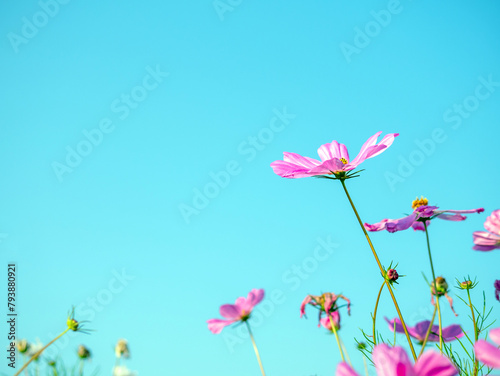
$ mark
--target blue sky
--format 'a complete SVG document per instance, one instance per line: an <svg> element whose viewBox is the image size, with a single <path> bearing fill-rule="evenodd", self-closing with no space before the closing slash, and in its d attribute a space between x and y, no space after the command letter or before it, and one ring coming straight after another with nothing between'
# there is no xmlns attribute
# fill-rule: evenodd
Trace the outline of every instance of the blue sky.
<svg viewBox="0 0 500 376"><path fill-rule="evenodd" d="M481 304L483 289L496 319L500 318L500 303L494 300L492 284L498 275L500 252L472 252L472 231L481 230L488 214L499 207L498 141L500 136L500 46L497 2L442 1L438 3L404 0L355 4L351 2L245 1L110 2L42 0L0 4L0 74L2 85L2 146L0 150L1 260L18 264L18 336L46 343L63 328L70 308L96 332L68 336L51 353L72 365L77 346L83 342L95 355L88 369L99 367L101 374L109 374L114 363L113 347L119 337L129 340L132 358L125 364L143 376L156 373L217 375L226 374L254 375L259 372L249 339L241 328L227 328L218 337L208 331L205 320L218 317L218 307L248 293L253 288L265 288L267 296L253 329L268 375L331 375L340 359L333 338L317 327L315 314L299 320L299 306L304 296L329 291L345 294L353 303L351 318L343 312L341 335L360 372L363 364L352 339L371 327L370 315L381 280L373 257L338 182L314 179L289 180L276 176L269 165L286 151L316 158L319 145L336 140L346 144L353 158L366 139L378 131L401 133L392 146L379 156L364 163L362 176L347 183L364 222L376 222L384 218L398 218L411 211L411 201L422 194L441 209L485 208L485 212L458 223L435 220L430 229L436 271L450 282L470 274L481 281L472 296ZM432 314L428 289L420 272L430 275L423 234L409 231L394 234L376 233L371 236L385 266L397 261L402 279L396 294L410 326ZM456 299L457 318L444 308L444 323L460 323L472 331L465 307ZM391 336L381 317L396 315L386 293L379 312L381 333ZM325 260L316 260L314 251L322 241L335 245ZM293 283L290 275L305 264L307 271ZM11 375L3 360L0 371Z"/></svg>

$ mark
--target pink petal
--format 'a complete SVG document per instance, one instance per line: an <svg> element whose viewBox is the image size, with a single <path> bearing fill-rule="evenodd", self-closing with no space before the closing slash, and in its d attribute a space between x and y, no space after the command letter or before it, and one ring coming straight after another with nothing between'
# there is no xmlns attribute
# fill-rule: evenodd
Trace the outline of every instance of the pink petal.
<svg viewBox="0 0 500 376"><path fill-rule="evenodd" d="M480 245L496 245L499 241L500 243L500 236L490 233L482 231L477 231L473 233L473 240L475 244Z"/></svg>
<svg viewBox="0 0 500 376"><path fill-rule="evenodd" d="M305 309L306 305L310 303L312 299L312 297L308 295L303 301L301 304L300 311L300 316L301 318L304 314L305 316Z"/></svg>
<svg viewBox="0 0 500 376"><path fill-rule="evenodd" d="M496 347L484 340L478 340L474 347L476 358L489 367L496 368L500 368L500 350Z"/></svg>
<svg viewBox="0 0 500 376"><path fill-rule="evenodd" d="M500 235L500 209L493 211L491 215L487 218L484 224L484 227L489 231L495 234L496 234Z"/></svg>
<svg viewBox="0 0 500 376"><path fill-rule="evenodd" d="M489 331L489 335L490 339L494 341L499 347L500 345L500 326L499 328L493 329L492 329Z"/></svg>
<svg viewBox="0 0 500 376"><path fill-rule="evenodd" d="M233 320L238 320L240 316L240 310L238 306L230 304L226 304L221 306L219 311L220 311L221 316Z"/></svg>
<svg viewBox="0 0 500 376"><path fill-rule="evenodd" d="M346 146L343 144L341 144L334 140L332 143L321 145L318 150L318 154L323 162L324 161L335 158L339 159L343 158L349 161L349 155Z"/></svg>
<svg viewBox="0 0 500 376"><path fill-rule="evenodd" d="M405 351L402 347L397 347L391 348L385 344L376 345L371 356L376 368L378 376L416 376L412 365Z"/></svg>
<svg viewBox="0 0 500 376"><path fill-rule="evenodd" d="M373 157L382 153L386 149L391 146L393 142L395 137L399 135L398 133L388 134L384 137L378 145L376 143L377 139L381 134L383 132L378 132L368 139L362 147L360 151L356 157L351 163L351 165L356 166L360 164L365 160Z"/></svg>
<svg viewBox="0 0 500 376"><path fill-rule="evenodd" d="M284 155L283 160L286 162L290 162L290 163L310 169L321 164L321 162L311 158L302 156L298 154L294 153L285 152L283 153Z"/></svg>
<svg viewBox="0 0 500 376"><path fill-rule="evenodd" d="M500 249L500 245L496 246L485 246L477 245L472 248L472 249L478 251L491 251L498 248L499 249Z"/></svg>
<svg viewBox="0 0 500 376"><path fill-rule="evenodd" d="M278 160L270 164L275 174L285 178L299 178L308 177L312 175L308 174L309 168L307 168L288 162Z"/></svg>
<svg viewBox="0 0 500 376"><path fill-rule="evenodd" d="M346 363L344 362L342 362L338 364L335 375L338 376L360 376L358 373L353 370L353 368Z"/></svg>
<svg viewBox="0 0 500 376"><path fill-rule="evenodd" d="M448 214L440 213L442 214L438 214L436 217L444 220L457 221L461 221L466 220L467 217L459 214L455 214L451 215L452 214Z"/></svg>
<svg viewBox="0 0 500 376"><path fill-rule="evenodd" d="M424 353L417 361L414 368L417 376L453 376L458 374L458 371L450 360L445 356L431 350Z"/></svg>
<svg viewBox="0 0 500 376"><path fill-rule="evenodd" d="M334 158L334 159L327 160L325 161L320 165L310 170L309 173L312 175L321 175L330 174L338 172L343 171L345 165L338 159Z"/></svg>
<svg viewBox="0 0 500 376"><path fill-rule="evenodd" d="M211 320L207 320L208 328L211 332L215 334L219 334L225 326L227 326L231 324L236 321L227 320L215 319L209 319Z"/></svg>
<svg viewBox="0 0 500 376"><path fill-rule="evenodd" d="M415 221L417 216L414 212L408 216L399 219L391 220L386 224L386 227L387 231L393 233L399 231L408 229Z"/></svg>
<svg viewBox="0 0 500 376"><path fill-rule="evenodd" d="M246 300L241 307L243 311L247 314L251 312L256 305L261 302L264 296L264 290L262 289L253 289L248 295Z"/></svg>
<svg viewBox="0 0 500 376"><path fill-rule="evenodd" d="M385 319L389 325L390 330L393 331L395 327L397 333L405 333L404 330L403 326L400 320L397 318L390 320L385 317ZM419 340L420 340L424 339L419 330L418 330L414 327L407 326L407 328L409 335ZM428 329L428 324L431 322L428 322L427 327Z"/></svg>
<svg viewBox="0 0 500 376"><path fill-rule="evenodd" d="M425 231L424 223L420 221L417 221L412 224L412 228L416 231ZM432 221L428 220L426 222L427 227L429 227Z"/></svg>
<svg viewBox="0 0 500 376"><path fill-rule="evenodd" d="M377 223L373 224L364 223L364 227L369 231L373 231L371 232L377 231L381 231L386 229L386 223L390 220L388 219L383 219L382 221Z"/></svg>

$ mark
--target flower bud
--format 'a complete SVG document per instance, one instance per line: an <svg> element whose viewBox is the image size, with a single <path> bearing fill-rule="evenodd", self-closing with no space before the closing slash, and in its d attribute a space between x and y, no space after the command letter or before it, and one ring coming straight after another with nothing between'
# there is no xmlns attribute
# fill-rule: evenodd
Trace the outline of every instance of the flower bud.
<svg viewBox="0 0 500 376"><path fill-rule="evenodd" d="M463 289L468 290L473 288L474 286L472 281L468 280L465 281L461 282L460 283L460 288Z"/></svg>
<svg viewBox="0 0 500 376"><path fill-rule="evenodd" d="M448 285L446 281L443 277L437 277L433 283L431 285L431 290L432 294L436 296L440 296L445 295L448 290Z"/></svg>
<svg viewBox="0 0 500 376"><path fill-rule="evenodd" d="M357 345L357 349L360 350L365 350L367 347L366 343L362 342L359 342Z"/></svg>
<svg viewBox="0 0 500 376"><path fill-rule="evenodd" d="M79 327L79 323L74 318L70 317L68 317L67 322L67 326L70 330L75 331L77 331Z"/></svg>
<svg viewBox="0 0 500 376"><path fill-rule="evenodd" d="M115 348L115 356L119 358L123 356L124 358L128 358L130 355L128 347L128 342L124 339L119 339Z"/></svg>
<svg viewBox="0 0 500 376"><path fill-rule="evenodd" d="M90 350L83 345L80 345L78 348L77 353L78 357L82 359L85 359L90 358L91 355Z"/></svg>
<svg viewBox="0 0 500 376"><path fill-rule="evenodd" d="M29 349L30 346L26 339L22 339L18 341L17 342L16 347L17 345L17 350L22 354L26 353Z"/></svg>
<svg viewBox="0 0 500 376"><path fill-rule="evenodd" d="M389 269L387 272L387 279L390 281L396 281L399 277L399 276L396 270L394 269Z"/></svg>

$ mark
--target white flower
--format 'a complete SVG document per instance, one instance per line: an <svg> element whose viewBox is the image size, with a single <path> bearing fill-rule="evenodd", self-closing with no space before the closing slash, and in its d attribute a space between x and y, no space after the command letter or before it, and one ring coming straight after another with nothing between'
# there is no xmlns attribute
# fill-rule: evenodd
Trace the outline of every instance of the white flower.
<svg viewBox="0 0 500 376"><path fill-rule="evenodd" d="M113 368L113 372L112 375L115 376L135 376L138 374L134 371L132 371L127 368L128 367L122 366L116 366Z"/></svg>

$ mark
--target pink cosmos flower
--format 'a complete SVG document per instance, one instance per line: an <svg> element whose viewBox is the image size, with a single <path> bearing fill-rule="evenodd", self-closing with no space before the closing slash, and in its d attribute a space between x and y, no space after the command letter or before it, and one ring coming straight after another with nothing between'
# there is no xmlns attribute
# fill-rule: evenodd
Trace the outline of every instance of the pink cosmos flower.
<svg viewBox="0 0 500 376"><path fill-rule="evenodd" d="M422 343L424 339L430 324L430 320L426 320L416 324L414 327L407 326L408 334ZM464 333L459 325L454 324L446 327L442 328L443 341L448 342L463 337ZM400 320L397 317L392 320L386 318L384 319L388 322L390 330L394 331L394 323L395 325L395 329L397 333L404 333L404 330ZM430 333L428 339L429 342L439 342L439 325L433 325Z"/></svg>
<svg viewBox="0 0 500 376"><path fill-rule="evenodd" d="M341 298L347 302L348 315L350 315L350 300L345 297L341 294L337 295L333 293L325 293L319 296L313 295L308 295L303 301L300 308L300 317L305 316L305 308L307 304L311 305L315 307L319 310L319 318L318 327L320 326L323 312L332 314L338 310L337 299ZM328 322L329 320L327 316ZM335 318L334 316L331 317ZM340 323L340 316L339 321Z"/></svg>
<svg viewBox="0 0 500 376"><path fill-rule="evenodd" d="M377 145L377 140L382 132L378 132L365 142L357 156L351 162L346 146L335 141L323 145L317 150L321 161L293 153L284 152L283 161L279 160L270 164L276 174L282 177L289 178L298 178L314 176L331 175L338 177L346 177L346 173L356 168L365 160L380 154L393 143L395 137L399 135L398 133L387 134Z"/></svg>
<svg viewBox="0 0 500 376"><path fill-rule="evenodd" d="M413 201L412 206L414 210L413 213L405 217L398 219L384 219L378 223L372 224L365 223L364 226L369 231L379 231L386 230L391 233L407 229L411 227L415 230L419 230L424 231L424 221L428 227L432 219L437 218L453 221L463 221L467 217L461 214L476 213L480 213L484 211L484 208L481 208L469 210L436 210L439 208L435 206L428 206L428 200L422 197Z"/></svg>
<svg viewBox="0 0 500 376"><path fill-rule="evenodd" d="M424 353L417 361L415 365L410 361L405 351L402 347L394 347L392 348L385 344L379 344L373 349L372 357L378 376L453 376L458 374L458 371L449 359L445 356L431 350ZM343 361L337 367L336 376L360 376L353 368Z"/></svg>
<svg viewBox="0 0 500 376"><path fill-rule="evenodd" d="M473 248L474 250L483 251L490 251L494 249L500 249L500 209L493 211L491 215L487 218L484 224L485 229L490 232L481 231L477 231L473 233L473 240L475 245Z"/></svg>
<svg viewBox="0 0 500 376"><path fill-rule="evenodd" d="M485 340L478 340L474 347L476 358L489 367L496 368L500 368L500 348L496 347ZM500 347L500 328L499 328L489 330L489 335L492 340Z"/></svg>
<svg viewBox="0 0 500 376"><path fill-rule="evenodd" d="M225 304L220 307L220 314L228 320L214 319L207 320L209 330L218 335L224 327L239 321L245 322L250 317L250 313L257 304L261 302L264 296L264 289L252 289L247 298L241 297L237 298L235 304Z"/></svg>

